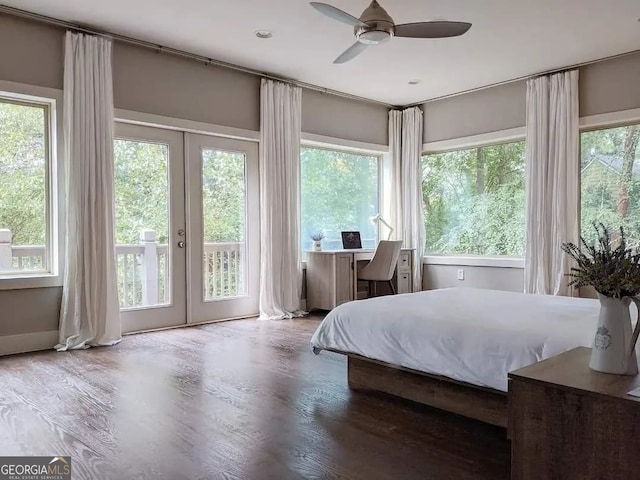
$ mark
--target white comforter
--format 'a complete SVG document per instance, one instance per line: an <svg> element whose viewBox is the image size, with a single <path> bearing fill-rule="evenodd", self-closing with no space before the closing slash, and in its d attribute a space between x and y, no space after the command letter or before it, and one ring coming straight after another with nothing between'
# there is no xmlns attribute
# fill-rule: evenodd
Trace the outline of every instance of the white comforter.
<svg viewBox="0 0 640 480"><path fill-rule="evenodd" d="M312 337L311 345L315 354L324 349L356 354L392 364L506 392L508 372L558 354L578 346L591 346L599 311L598 300L535 295L470 288L452 288L408 294L381 297L342 304L327 315Z"/></svg>

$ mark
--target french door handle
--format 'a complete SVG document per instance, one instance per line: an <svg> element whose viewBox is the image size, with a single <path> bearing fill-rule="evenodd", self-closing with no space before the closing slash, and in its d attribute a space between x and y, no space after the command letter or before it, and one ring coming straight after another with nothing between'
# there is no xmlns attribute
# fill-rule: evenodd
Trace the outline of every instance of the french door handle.
<svg viewBox="0 0 640 480"><path fill-rule="evenodd" d="M185 230L181 229L180 228L177 232L178 236L183 237L185 236Z"/></svg>
<svg viewBox="0 0 640 480"><path fill-rule="evenodd" d="M183 241L179 241L177 244L178 248L185 248L185 242Z"/></svg>

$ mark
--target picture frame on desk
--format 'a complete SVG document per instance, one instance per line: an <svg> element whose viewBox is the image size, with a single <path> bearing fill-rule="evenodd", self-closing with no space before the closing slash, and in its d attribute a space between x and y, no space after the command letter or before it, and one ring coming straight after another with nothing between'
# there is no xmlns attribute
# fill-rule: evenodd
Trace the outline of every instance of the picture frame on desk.
<svg viewBox="0 0 640 480"><path fill-rule="evenodd" d="M342 239L343 249L362 249L361 237L359 231L343 231L341 233Z"/></svg>

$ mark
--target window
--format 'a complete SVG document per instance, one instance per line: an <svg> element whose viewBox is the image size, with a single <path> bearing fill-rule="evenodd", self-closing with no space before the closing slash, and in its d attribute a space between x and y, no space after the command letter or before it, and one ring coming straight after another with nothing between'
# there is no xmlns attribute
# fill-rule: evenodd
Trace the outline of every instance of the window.
<svg viewBox="0 0 640 480"><path fill-rule="evenodd" d="M525 241L525 141L514 142L441 153L426 154L422 157L423 195L426 235L426 253L444 255L523 256Z"/></svg>
<svg viewBox="0 0 640 480"><path fill-rule="evenodd" d="M49 132L51 104L5 98L0 96L0 275L13 277L28 275L52 273L51 215L50 160L50 137Z"/></svg>
<svg viewBox="0 0 640 480"><path fill-rule="evenodd" d="M311 235L318 231L324 232L323 249L342 249L341 231L360 231L363 248L375 248L377 241L377 224L371 220L379 211L379 157L375 156L317 148L303 147L301 151L301 241L303 252L311 249L312 243Z"/></svg>
<svg viewBox="0 0 640 480"><path fill-rule="evenodd" d="M581 133L581 226L582 234L589 243L595 241L597 236L592 223L603 223L610 231L615 232L621 225L631 241L636 244L640 244L640 150L638 146L640 135L640 125L625 126L585 132Z"/></svg>

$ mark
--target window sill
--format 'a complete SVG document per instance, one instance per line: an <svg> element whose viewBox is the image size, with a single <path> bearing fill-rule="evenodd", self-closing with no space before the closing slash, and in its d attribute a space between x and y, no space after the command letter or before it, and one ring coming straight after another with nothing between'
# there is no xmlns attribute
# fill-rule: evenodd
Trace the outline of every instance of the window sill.
<svg viewBox="0 0 640 480"><path fill-rule="evenodd" d="M442 265L465 266L493 267L502 268L524 268L524 258L520 257L494 256L446 256L433 255L423 257L423 265Z"/></svg>
<svg viewBox="0 0 640 480"><path fill-rule="evenodd" d="M27 274L19 276L9 275L4 275L0 274L0 291L5 290L12 290L38 288L57 287L62 287L62 278L60 275L46 274Z"/></svg>

